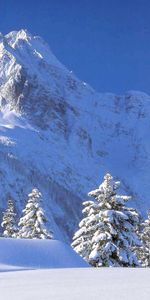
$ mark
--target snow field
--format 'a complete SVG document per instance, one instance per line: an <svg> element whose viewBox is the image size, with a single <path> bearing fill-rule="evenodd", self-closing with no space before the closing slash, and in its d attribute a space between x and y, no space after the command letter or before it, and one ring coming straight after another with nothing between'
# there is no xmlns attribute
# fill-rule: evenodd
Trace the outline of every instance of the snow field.
<svg viewBox="0 0 150 300"><path fill-rule="evenodd" d="M84 299L89 300L146 300L150 299L150 286L149 282L150 274L150 269L131 268L99 268L95 269L90 268L86 269L57 269L45 270L23 271L16 272L0 273L0 283L1 299L10 300L51 300L80 300Z"/></svg>

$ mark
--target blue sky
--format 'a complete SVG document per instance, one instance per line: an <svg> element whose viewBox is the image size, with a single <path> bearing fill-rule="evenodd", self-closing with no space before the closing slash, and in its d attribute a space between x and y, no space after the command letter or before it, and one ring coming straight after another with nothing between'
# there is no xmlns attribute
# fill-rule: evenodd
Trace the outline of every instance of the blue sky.
<svg viewBox="0 0 150 300"><path fill-rule="evenodd" d="M41 35L49 44L53 52L62 63L63 63L81 79L87 82L98 91L103 92L114 92L119 94L129 90L140 90L150 94L150 0L39 0L0 0L0 31L5 34L13 30L24 28L28 29L31 33Z"/></svg>

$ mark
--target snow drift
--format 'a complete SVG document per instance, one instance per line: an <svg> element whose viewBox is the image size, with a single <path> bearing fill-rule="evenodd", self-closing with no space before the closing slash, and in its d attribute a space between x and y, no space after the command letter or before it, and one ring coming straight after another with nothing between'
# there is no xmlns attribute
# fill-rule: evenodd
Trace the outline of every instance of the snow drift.
<svg viewBox="0 0 150 300"><path fill-rule="evenodd" d="M30 269L65 268L74 268L87 267L88 265L71 247L67 245L62 242L55 240L41 240L33 239L35 240L22 239L0 238L0 271L16 270L23 269Z"/></svg>
<svg viewBox="0 0 150 300"><path fill-rule="evenodd" d="M0 35L0 169L1 183L0 187L1 199L0 207L2 211L6 206L6 202L10 196L14 199L18 215L24 206L27 195L35 186L41 191L45 200L44 205L50 225L56 238L69 242L78 224L81 211L81 201L85 199L87 193L97 187L105 173L109 171L117 179L121 180L123 190L134 198L129 205L138 208L144 215L150 204L149 192L150 188L150 142L149 138L150 118L150 97L144 93L131 91L124 95L104 94L99 94L88 85L80 80L57 60L45 42L39 37L33 36L25 30L11 32L4 36Z"/></svg>

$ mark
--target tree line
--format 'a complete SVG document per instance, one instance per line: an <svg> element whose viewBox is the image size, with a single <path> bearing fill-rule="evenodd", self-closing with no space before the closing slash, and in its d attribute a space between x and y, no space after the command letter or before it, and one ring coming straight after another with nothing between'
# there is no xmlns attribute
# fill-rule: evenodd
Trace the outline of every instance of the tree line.
<svg viewBox="0 0 150 300"><path fill-rule="evenodd" d="M144 222L136 209L128 207L126 204L132 197L118 194L120 182L114 180L111 174L106 174L102 183L98 188L88 193L90 200L82 203L84 207L82 211L83 217L79 224L79 229L75 232L71 246L77 253L93 267L136 267L141 266L146 267L150 267L150 211L147 218ZM16 226L16 214L14 211L14 205L12 199L8 200L7 208L3 215L3 219L1 225L3 229L3 236L6 237L20 238L39 239L53 239L53 232L46 227L47 220L44 211L42 208L42 196L39 190L34 188L28 196L26 205L22 212L22 216Z"/></svg>
<svg viewBox="0 0 150 300"><path fill-rule="evenodd" d="M47 219L46 219L44 211L41 206L42 204L42 196L39 190L35 188L34 188L30 194L28 194L28 198L27 203L24 210L22 212L22 216L19 221L17 226L16 223L16 214L14 210L14 205L12 199L9 199L7 204L7 208L5 212L3 213L3 217L1 225L3 229L3 236L5 237L20 238L27 238L32 239L36 238L43 239L52 239L53 237L53 233L46 228Z"/></svg>

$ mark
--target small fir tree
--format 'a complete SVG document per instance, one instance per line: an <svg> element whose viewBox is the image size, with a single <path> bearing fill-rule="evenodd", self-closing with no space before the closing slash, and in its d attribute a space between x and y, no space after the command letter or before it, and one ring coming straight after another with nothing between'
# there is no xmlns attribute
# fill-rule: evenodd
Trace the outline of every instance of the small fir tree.
<svg viewBox="0 0 150 300"><path fill-rule="evenodd" d="M20 220L18 225L19 227L18 237L20 238L39 239L51 239L53 238L53 234L47 230L45 225L47 221L45 217L43 209L41 208L42 196L38 189L34 188L32 191L28 196L28 200L25 208L23 211L23 216Z"/></svg>
<svg viewBox="0 0 150 300"><path fill-rule="evenodd" d="M5 212L3 213L3 217L1 225L3 229L4 227L3 236L6 237L16 237L17 232L17 228L15 219L16 213L14 211L14 205L12 200L10 198L7 203L7 208Z"/></svg>
<svg viewBox="0 0 150 300"><path fill-rule="evenodd" d="M80 230L77 231L74 236L72 245L75 250L92 265L96 267L105 266L138 266L139 264L137 257L132 248L141 244L136 233L136 227L139 222L139 215L134 209L126 207L125 204L131 197L116 194L121 182L114 182L112 177L110 174L106 174L103 182L99 187L99 188L89 193L89 196L94 198L94 201L90 201L89 205L87 205L85 210L86 216L79 224Z"/></svg>

